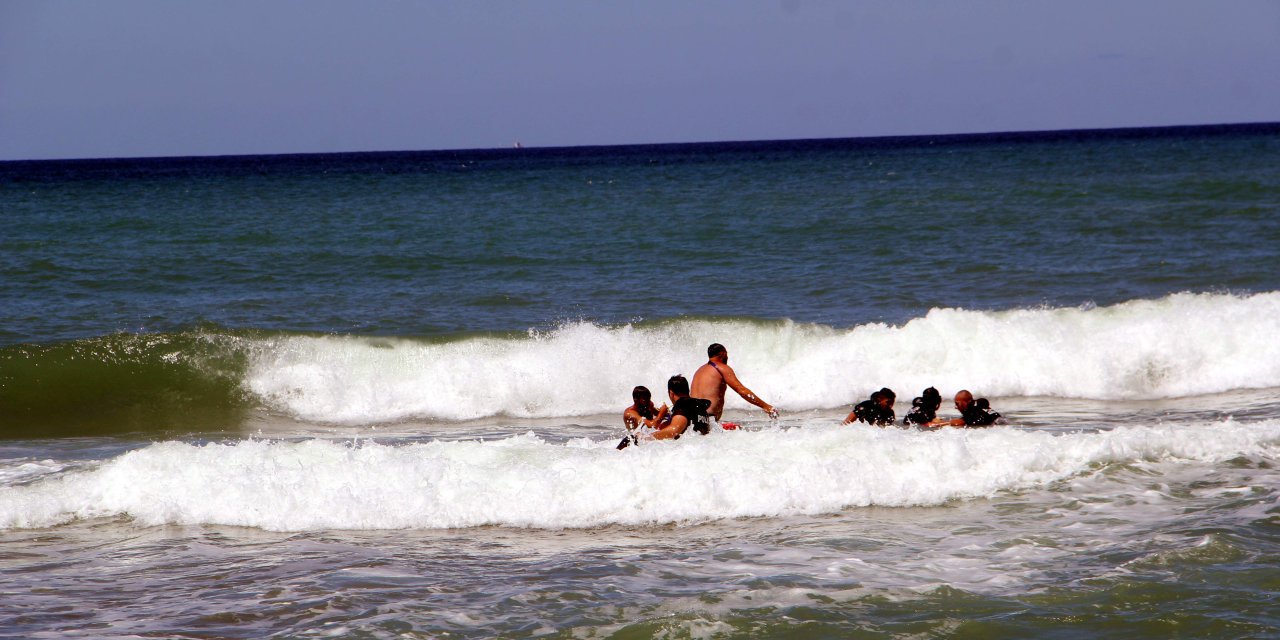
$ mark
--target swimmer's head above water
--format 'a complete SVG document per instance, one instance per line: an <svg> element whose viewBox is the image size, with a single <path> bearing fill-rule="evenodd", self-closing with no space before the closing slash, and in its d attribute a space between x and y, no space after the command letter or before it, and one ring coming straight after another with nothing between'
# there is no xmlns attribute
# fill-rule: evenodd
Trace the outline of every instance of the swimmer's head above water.
<svg viewBox="0 0 1280 640"><path fill-rule="evenodd" d="M685 396L689 394L690 389L688 380L681 375L673 375L668 382L668 391L677 396Z"/></svg>
<svg viewBox="0 0 1280 640"><path fill-rule="evenodd" d="M877 404L885 408L891 408L896 400L896 394L890 388L882 388L882 389L872 394L871 398L875 404Z"/></svg>

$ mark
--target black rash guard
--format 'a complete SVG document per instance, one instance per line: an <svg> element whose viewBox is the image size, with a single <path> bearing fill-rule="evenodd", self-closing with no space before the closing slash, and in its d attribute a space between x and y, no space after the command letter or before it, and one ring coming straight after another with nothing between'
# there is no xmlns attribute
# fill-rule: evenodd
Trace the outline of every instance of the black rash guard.
<svg viewBox="0 0 1280 640"><path fill-rule="evenodd" d="M995 412L975 401L976 402L960 415L966 426L989 426L995 423L1001 416L999 413Z"/></svg>
<svg viewBox="0 0 1280 640"><path fill-rule="evenodd" d="M871 400L867 400L855 405L853 410L856 420L859 421L879 426L885 426L893 424L896 415L892 409L882 409L876 403Z"/></svg>
<svg viewBox="0 0 1280 640"><path fill-rule="evenodd" d="M675 401L671 409L671 416L679 415L683 416L688 420L690 428L702 435L706 435L710 433L707 411L711 404L710 400L696 398L685 396Z"/></svg>

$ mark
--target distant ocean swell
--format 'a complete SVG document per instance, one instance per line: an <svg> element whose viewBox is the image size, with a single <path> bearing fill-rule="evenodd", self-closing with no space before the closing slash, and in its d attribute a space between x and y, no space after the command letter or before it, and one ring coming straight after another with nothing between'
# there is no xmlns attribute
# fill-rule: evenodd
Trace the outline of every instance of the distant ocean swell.
<svg viewBox="0 0 1280 640"><path fill-rule="evenodd" d="M994 312L939 308L899 326L871 324L846 329L784 321L682 319L617 326L572 322L549 331L507 336L419 339L213 331L152 335L116 335L48 346L17 345L0 350L0 411L5 425L29 425L28 431L75 423L86 429L105 422L145 429L149 420L201 420L212 425L253 407L312 422L359 424L412 420L461 420L491 417L561 417L615 412L628 403L630 388L641 383L660 393L671 374L692 375L711 341L727 345L732 363L748 386L785 410L835 408L886 385L908 398L930 384L946 392L965 387L990 396L1038 396L1104 399L1176 398L1235 390L1280 387L1280 292L1252 294L1188 293L1103 307L1020 309ZM730 409L747 408L741 400L730 396Z"/></svg>
<svg viewBox="0 0 1280 640"><path fill-rule="evenodd" d="M1172 472L1181 465L1274 459L1280 452L1280 421L1227 422L1117 428L1109 431L1057 435L1006 428L928 432L841 427L829 424L745 432L720 432L678 444L656 443L617 452L609 440L551 444L531 434L498 440L391 444L313 440L297 442L246 440L225 444L159 443L118 456L92 468L25 476L21 485L0 487L0 528L48 527L76 519L127 516L144 525L206 523L257 527L269 530L447 528L493 525L546 528L685 523L740 517L830 513L856 506L925 506L1046 486L1111 465L1144 465ZM1267 465L1257 467L1256 483L1274 482ZM678 499L664 487L680 487Z"/></svg>

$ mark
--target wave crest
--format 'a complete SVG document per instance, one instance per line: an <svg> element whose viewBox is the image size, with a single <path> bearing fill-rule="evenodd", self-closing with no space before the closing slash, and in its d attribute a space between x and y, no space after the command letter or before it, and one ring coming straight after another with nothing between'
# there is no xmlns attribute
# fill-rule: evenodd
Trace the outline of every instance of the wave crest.
<svg viewBox="0 0 1280 640"><path fill-rule="evenodd" d="M660 397L671 374L691 375L703 362L707 344L724 343L739 377L757 394L785 410L829 409L848 405L886 385L906 400L931 385L948 394L963 388L992 397L1038 396L1109 400L1172 398L1280 386L1280 291L1250 295L1188 293L1103 307L1050 308L986 311L935 309L902 325L868 324L845 329L787 321L685 319L617 326L572 322L549 331L506 336L459 336L429 339L307 335L209 329L176 334L107 336L51 345L15 345L0 350L0 437L35 437L223 429L239 423L254 406L310 422L357 424L418 420L465 420L492 417L549 418L620 413L635 385L646 385ZM731 412L755 409L730 392L726 406Z"/></svg>
<svg viewBox="0 0 1280 640"><path fill-rule="evenodd" d="M1051 308L988 312L938 308L903 325L869 324L847 329L782 321L692 320L612 327L576 322L548 332L508 338L473 338L436 343L409 340L287 336L259 345L246 374L245 388L274 408L308 420L343 422L388 421L412 418L460 420L492 416L549 417L610 413L627 406L631 387L644 384L659 395L672 374L692 375L711 341L726 344L739 377L758 394L787 410L820 409L846 405L886 385L908 398L930 385L949 393L964 388L989 396L1042 396L1099 399L1156 399L1280 386L1280 291L1249 296L1222 294L1178 294L1158 300L1129 302L1109 307ZM751 408L730 392L729 409Z"/></svg>

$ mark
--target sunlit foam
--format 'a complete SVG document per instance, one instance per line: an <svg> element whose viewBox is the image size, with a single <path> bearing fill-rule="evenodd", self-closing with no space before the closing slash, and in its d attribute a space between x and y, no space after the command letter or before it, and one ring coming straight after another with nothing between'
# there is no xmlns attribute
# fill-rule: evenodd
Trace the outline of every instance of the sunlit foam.
<svg viewBox="0 0 1280 640"><path fill-rule="evenodd" d="M731 518L833 513L847 508L932 506L1043 486L1080 476L1100 464L1217 462L1245 455L1274 456L1280 453L1280 420L1251 423L1227 422L1118 428L1108 431L1057 435L1006 428L930 432L814 424L794 429L719 433L615 451L612 441L577 440L553 445L531 433L492 441L431 442L399 445L318 440L296 442L251 440L225 444L160 443L121 455L92 470L74 471L21 486L0 487L0 527L43 527L78 518L126 515L143 524L206 523L252 526L271 530L445 528L491 525L550 528L692 523Z"/></svg>
<svg viewBox="0 0 1280 640"><path fill-rule="evenodd" d="M711 341L725 344L740 378L757 394L786 410L831 408L849 404L887 385L905 401L931 385L948 395L964 387L988 396L1041 396L1104 399L1155 399L1280 386L1280 291L1249 296L1222 294L1184 294L1105 307L1009 310L996 312L936 309L901 326L871 324L845 329L788 322L690 321L615 327L573 322L552 331L511 338L471 338L448 342L342 337L285 337L254 343L245 388L271 408L306 420L353 423L419 419L462 420L489 416L550 417L620 412L630 401L631 387L646 384L662 401L667 378L676 373L691 377ZM726 403L730 410L755 410L731 392Z"/></svg>

